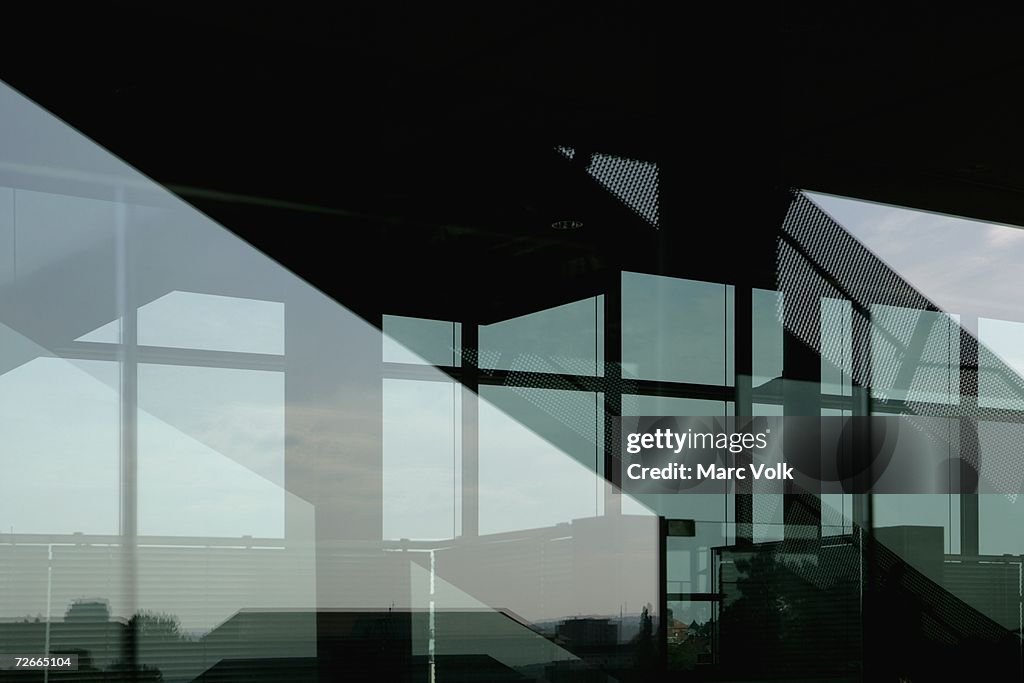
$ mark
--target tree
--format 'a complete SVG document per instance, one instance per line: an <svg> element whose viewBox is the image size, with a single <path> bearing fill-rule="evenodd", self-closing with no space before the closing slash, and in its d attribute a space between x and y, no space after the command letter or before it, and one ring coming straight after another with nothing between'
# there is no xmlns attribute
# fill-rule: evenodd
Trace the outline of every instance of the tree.
<svg viewBox="0 0 1024 683"><path fill-rule="evenodd" d="M129 621L129 626L138 639L164 639L177 640L182 637L180 629L180 620L173 615L149 612L136 613Z"/></svg>
<svg viewBox="0 0 1024 683"><path fill-rule="evenodd" d="M634 654L635 663L637 671L648 671L655 670L658 665L658 649L654 633L654 622L650 612L652 606L648 603L641 611L639 632L634 641L635 645Z"/></svg>

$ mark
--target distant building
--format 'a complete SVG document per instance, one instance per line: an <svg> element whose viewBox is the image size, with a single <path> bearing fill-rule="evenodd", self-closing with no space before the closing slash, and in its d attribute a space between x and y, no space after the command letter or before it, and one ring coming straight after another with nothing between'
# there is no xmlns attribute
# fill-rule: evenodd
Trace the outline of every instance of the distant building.
<svg viewBox="0 0 1024 683"><path fill-rule="evenodd" d="M618 644L618 627L606 618L578 618L565 621L558 625L556 632L558 640L566 645L571 651L578 652L582 649L613 647Z"/></svg>

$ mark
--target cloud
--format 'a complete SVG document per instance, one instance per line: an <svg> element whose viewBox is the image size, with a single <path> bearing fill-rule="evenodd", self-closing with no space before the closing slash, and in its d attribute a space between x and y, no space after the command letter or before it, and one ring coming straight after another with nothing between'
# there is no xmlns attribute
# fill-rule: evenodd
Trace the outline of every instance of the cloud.
<svg viewBox="0 0 1024 683"><path fill-rule="evenodd" d="M984 240L987 245L994 248L1024 248L1024 229L1006 226L992 225L986 231Z"/></svg>

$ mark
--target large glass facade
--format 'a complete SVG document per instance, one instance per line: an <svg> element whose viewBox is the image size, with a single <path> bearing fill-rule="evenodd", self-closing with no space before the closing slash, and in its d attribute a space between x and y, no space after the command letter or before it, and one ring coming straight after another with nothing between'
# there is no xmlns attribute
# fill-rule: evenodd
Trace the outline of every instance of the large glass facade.
<svg viewBox="0 0 1024 683"><path fill-rule="evenodd" d="M398 297L330 296L8 88L0 85L0 631L0 656L75 654L79 670L53 673L54 680L372 680L376 681L931 680L966 656L1009 678L1022 676L1023 504L1017 495L818 493L771 481L738 483L727 492L624 494L616 485L616 418L623 416L711 417L924 415L982 420L976 434L957 433L960 455L987 443L1013 453L1024 407L1024 315L1017 298L1024 245L1021 230L795 190L783 193L787 211L777 224L766 225L757 267L679 256L659 209L657 163L558 146L545 150L558 170L584 184L595 205L644 237L634 244L561 234L583 228L559 220L544 234L502 235L466 228L357 257L378 266L436 259L447 267L477 258L445 292L461 306L429 300L397 271Z"/></svg>

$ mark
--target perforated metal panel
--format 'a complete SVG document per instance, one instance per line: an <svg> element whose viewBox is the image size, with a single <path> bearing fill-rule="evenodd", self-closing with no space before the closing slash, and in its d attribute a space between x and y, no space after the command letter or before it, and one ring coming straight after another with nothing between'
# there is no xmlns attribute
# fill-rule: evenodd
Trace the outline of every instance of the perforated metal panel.
<svg viewBox="0 0 1024 683"><path fill-rule="evenodd" d="M656 163L611 155L603 153L596 153L591 156L585 172L613 195L655 228L659 227L660 214L659 203L659 168ZM569 160L575 159L576 151L573 147L557 146L554 150Z"/></svg>

